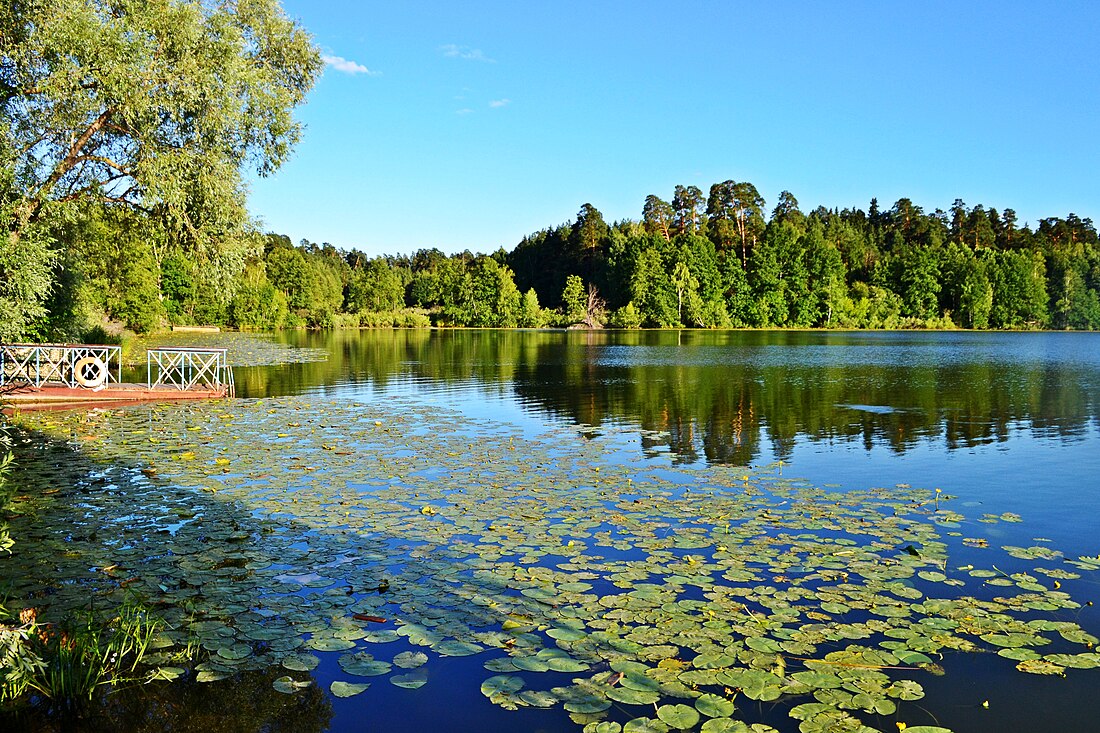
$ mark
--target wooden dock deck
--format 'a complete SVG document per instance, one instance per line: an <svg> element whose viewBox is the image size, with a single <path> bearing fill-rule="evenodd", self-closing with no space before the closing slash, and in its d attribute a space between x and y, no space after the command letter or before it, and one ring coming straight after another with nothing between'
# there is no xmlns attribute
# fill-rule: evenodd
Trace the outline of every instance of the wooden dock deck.
<svg viewBox="0 0 1100 733"><path fill-rule="evenodd" d="M223 348L166 347L147 350L147 382L142 384L121 382L120 347L104 345L43 344L0 344L0 402L19 409L59 409L83 406L115 406L139 402L214 399L234 396L233 376Z"/></svg>
<svg viewBox="0 0 1100 733"><path fill-rule="evenodd" d="M115 383L97 390L68 386L63 384L25 385L4 391L0 396L0 401L22 410L31 409L63 409L78 406L114 407L139 402L152 402L224 398L228 395L227 389L192 388L184 390L162 386L151 388L143 384Z"/></svg>

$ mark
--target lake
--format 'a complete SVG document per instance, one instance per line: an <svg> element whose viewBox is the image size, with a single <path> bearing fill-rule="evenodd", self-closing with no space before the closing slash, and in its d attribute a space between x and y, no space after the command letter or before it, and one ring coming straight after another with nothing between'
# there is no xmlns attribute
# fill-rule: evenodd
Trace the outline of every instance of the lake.
<svg viewBox="0 0 1100 733"><path fill-rule="evenodd" d="M1100 658L1092 648L1100 623L1092 600L1099 598L1100 336L1073 333L670 331L386 331L277 334L273 341L317 360L235 369L237 401L23 415L17 420L37 437L24 448L18 479L29 488L62 489L13 528L38 544L16 556L15 590L59 614L99 592L116 599L135 591L164 610L168 642L203 648L202 683L190 680L116 695L101 728L190 730L203 722L245 730L538 731L747 730L898 730L898 722L961 731L1089 729ZM239 363L250 358L250 340L230 346Z"/></svg>

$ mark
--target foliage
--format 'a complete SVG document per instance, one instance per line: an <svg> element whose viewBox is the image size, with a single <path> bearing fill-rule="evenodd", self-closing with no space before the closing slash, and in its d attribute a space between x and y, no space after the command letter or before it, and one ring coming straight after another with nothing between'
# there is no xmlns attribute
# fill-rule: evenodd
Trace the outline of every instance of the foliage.
<svg viewBox="0 0 1100 733"><path fill-rule="evenodd" d="M289 311L285 294L277 289L267 278L262 267L253 264L246 271L244 281L239 287L229 307L229 322L238 328L269 330L281 328L287 322Z"/></svg>
<svg viewBox="0 0 1100 733"><path fill-rule="evenodd" d="M6 520L6 514L10 509L15 493L15 484L7 477L13 461L13 455L11 451L11 442L6 425L0 425L0 556L10 554L14 541L11 536Z"/></svg>
<svg viewBox="0 0 1100 733"><path fill-rule="evenodd" d="M108 211L127 211L134 228L121 230L150 245L126 244L137 256L126 258L117 278L136 289L107 311L139 328L153 327L164 315L156 306L165 243L171 243L196 264L207 288L205 298L225 305L232 297L237 278L256 245L254 226L245 209L244 171L252 169L264 175L279 167L300 135L291 110L302 101L321 69L321 60L307 33L285 16L276 0L243 0L221 3L181 0L154 4L97 0L30 0L6 5L0 11L0 119L0 213L4 235L0 240L0 304L16 318L6 319L0 336L8 340L29 332L50 290L51 237L60 236L73 245L84 220L107 216ZM123 293L101 284L99 294Z"/></svg>
<svg viewBox="0 0 1100 733"><path fill-rule="evenodd" d="M431 324L430 318L425 312L414 309L404 309L395 311L381 312L364 312L357 314L358 320L354 325L366 328L428 328Z"/></svg>
<svg viewBox="0 0 1100 733"><path fill-rule="evenodd" d="M19 227L9 226L0 232L0 313L5 314L0 320L0 343L20 340L26 334L34 330L34 323L47 314L46 301L53 287L52 268L57 258L54 240L42 225L25 223ZM4 154L8 147L4 140L0 138L0 222L15 222L19 214L19 193L13 169Z"/></svg>
<svg viewBox="0 0 1100 733"><path fill-rule="evenodd" d="M56 627L38 622L35 609L26 607L18 616L17 622L0 606L0 670L0 701L12 702L32 690L46 699L52 707L68 710L78 708L92 700L101 687L152 679L152 675L139 674L138 669L162 623L139 602L129 601L111 618L103 621L90 612L78 612Z"/></svg>
<svg viewBox="0 0 1100 733"><path fill-rule="evenodd" d="M544 326L695 327L1100 329L1100 242L1091 220L1045 219L1037 231L1015 227L1015 214L956 201L951 222L943 212L927 214L907 198L882 213L873 199L869 208L802 212L793 196L786 191L766 221L761 197L749 183L728 181L714 186L705 210L699 189L678 186L671 205L654 196L647 198L641 222L623 221L608 225L592 204L583 205L575 221L529 235L511 251L482 255L420 250L409 256L370 256L272 233L242 250L240 271L223 284L162 225L154 225L139 212L86 205L55 233L61 259L42 249L45 262L53 262L53 293L37 302L21 332L41 337L83 333L103 316L124 322L137 331L154 330L165 322L224 324L248 329L421 326L426 315L436 325L539 328Z"/></svg>
<svg viewBox="0 0 1100 733"><path fill-rule="evenodd" d="M562 301L564 305L564 319L567 324L574 324L583 322L587 313L585 289L582 279L576 275L571 275L567 278L565 287L562 293Z"/></svg>
<svg viewBox="0 0 1100 733"><path fill-rule="evenodd" d="M611 314L608 325L613 328L630 329L636 329L641 327L642 323L642 316L635 307L633 301L629 301L624 307L618 309Z"/></svg>

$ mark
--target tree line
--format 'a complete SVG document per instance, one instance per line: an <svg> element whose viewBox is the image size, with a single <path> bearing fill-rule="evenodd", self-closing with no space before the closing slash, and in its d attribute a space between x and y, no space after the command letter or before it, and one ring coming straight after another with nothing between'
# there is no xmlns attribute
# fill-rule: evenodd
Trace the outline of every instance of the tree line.
<svg viewBox="0 0 1100 733"><path fill-rule="evenodd" d="M584 203L574 221L532 233L507 252L446 254L437 249L374 257L304 240L295 246L285 234L258 235L231 278L212 283L202 262L180 247L147 238L138 213L109 207L92 207L62 231L63 253L53 275L58 285L46 302L43 337L81 323L80 313L101 313L143 332L172 323L218 324L241 328L402 326L533 327L695 327L1093 329L1100 327L1100 243L1092 221L1074 216L1042 219L1036 229L1018 225L1014 212L955 201L949 211L926 212L907 198L882 211L874 199L867 210L817 208L806 214L788 191L768 214L753 184L728 181L711 186L707 197L697 187L677 187L669 203L652 194L644 202L640 219L607 223L595 207Z"/></svg>

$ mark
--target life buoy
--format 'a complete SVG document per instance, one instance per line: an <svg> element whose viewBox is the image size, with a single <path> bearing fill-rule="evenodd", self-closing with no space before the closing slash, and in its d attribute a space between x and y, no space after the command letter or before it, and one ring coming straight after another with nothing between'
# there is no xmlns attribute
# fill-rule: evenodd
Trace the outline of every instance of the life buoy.
<svg viewBox="0 0 1100 733"><path fill-rule="evenodd" d="M76 361L73 368L73 377L75 382L82 387L90 389L100 387L106 382L108 374L106 364L98 357L87 356Z"/></svg>

